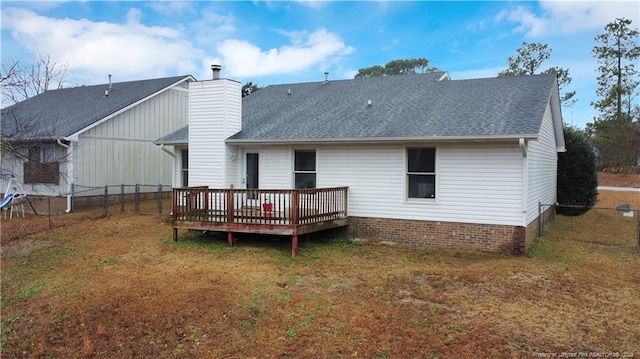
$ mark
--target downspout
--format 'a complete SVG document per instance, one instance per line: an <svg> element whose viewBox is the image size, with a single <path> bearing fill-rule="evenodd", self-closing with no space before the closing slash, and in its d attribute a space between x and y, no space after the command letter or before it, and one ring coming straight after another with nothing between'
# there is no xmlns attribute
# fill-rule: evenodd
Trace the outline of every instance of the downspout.
<svg viewBox="0 0 640 359"><path fill-rule="evenodd" d="M162 150L171 156L175 158L176 156L177 155L173 152L166 148L164 144L161 144L159 145Z"/></svg>
<svg viewBox="0 0 640 359"><path fill-rule="evenodd" d="M67 145L62 142L61 139L57 139L57 144L67 149L67 157L68 161L67 172L67 177L70 181L67 188L67 208L64 213L70 213L72 209L72 199L71 188L73 181L74 167L73 150L75 150L71 148L74 142L70 141L70 145Z"/></svg>
<svg viewBox="0 0 640 359"><path fill-rule="evenodd" d="M523 158L526 158L527 156L527 150L526 143L524 139L525 138L519 138L519 147L520 147Z"/></svg>
<svg viewBox="0 0 640 359"><path fill-rule="evenodd" d="M521 151L522 159L522 204L523 222L523 226L526 227L527 225L527 215L528 193L528 176L527 153L527 146L526 142L523 138L519 138L518 142Z"/></svg>

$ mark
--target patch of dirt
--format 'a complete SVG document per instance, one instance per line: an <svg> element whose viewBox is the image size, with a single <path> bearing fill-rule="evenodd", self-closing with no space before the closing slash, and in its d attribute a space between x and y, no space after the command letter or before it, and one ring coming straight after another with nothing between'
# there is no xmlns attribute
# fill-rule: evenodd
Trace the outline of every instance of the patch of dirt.
<svg viewBox="0 0 640 359"><path fill-rule="evenodd" d="M29 238L21 240L15 240L2 245L0 249L1 253L12 254L25 254L38 249L47 247L55 245L55 242L47 240L36 240Z"/></svg>
<svg viewBox="0 0 640 359"><path fill-rule="evenodd" d="M626 187L640 188L640 173L632 174L624 174L608 172L598 172L598 185L601 186Z"/></svg>
<svg viewBox="0 0 640 359"><path fill-rule="evenodd" d="M290 240L283 236L279 242L253 235L238 236L234 248L227 247L225 236L205 236L197 232L180 231L180 240L174 243L166 215L116 215L81 214L62 216L50 230L45 216L2 222L2 333L2 358L43 357L74 358L411 358L498 358L533 357L535 353L612 352L640 354L640 334L630 328L640 328L640 302L637 298L640 256L630 243L612 248L581 242L581 235L565 238L564 233L587 231L590 222L559 216L546 231L536 256L526 257L336 241L319 234L301 242L298 257L290 257ZM29 250L6 253L7 248L20 248L15 242L24 243ZM608 201L609 191L603 191L601 201ZM37 248L36 242L50 245Z"/></svg>

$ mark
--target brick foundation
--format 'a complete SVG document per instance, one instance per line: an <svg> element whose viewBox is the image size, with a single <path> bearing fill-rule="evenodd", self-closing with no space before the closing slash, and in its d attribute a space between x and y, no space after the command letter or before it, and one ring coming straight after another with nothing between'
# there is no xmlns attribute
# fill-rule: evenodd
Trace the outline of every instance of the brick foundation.
<svg viewBox="0 0 640 359"><path fill-rule="evenodd" d="M410 246L429 247L437 247L455 249L465 249L495 252L504 252L522 255L526 253L526 228L521 226L495 225L463 223L409 220L361 217L350 217L349 231L358 238L376 241L388 241Z"/></svg>

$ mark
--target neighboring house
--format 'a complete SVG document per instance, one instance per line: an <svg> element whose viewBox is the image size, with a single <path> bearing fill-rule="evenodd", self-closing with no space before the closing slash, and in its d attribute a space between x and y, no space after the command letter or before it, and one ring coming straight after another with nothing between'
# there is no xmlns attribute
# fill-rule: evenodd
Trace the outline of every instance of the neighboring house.
<svg viewBox="0 0 640 359"><path fill-rule="evenodd" d="M500 252L524 253L537 234L539 203L556 203L557 153L564 151L563 127L556 75L542 75L461 80L451 80L445 73L435 73L267 86L241 100L239 83L226 78L190 83L190 125L158 140L157 144L175 146L174 186L207 186L213 188L293 189L348 186L348 223L353 236L415 245L475 249ZM185 227L203 224L184 221ZM235 231L237 226L216 227ZM297 241L294 237L294 254Z"/></svg>
<svg viewBox="0 0 640 359"><path fill-rule="evenodd" d="M70 196L71 184L93 187L123 184L171 184L172 161L152 143L158 137L183 127L188 122L188 83L195 80L191 75L138 81L124 82L50 90L2 110L2 122L1 133L3 145L2 162L2 192L8 179L7 174L15 175L17 181L21 182L27 195L67 196L67 211L71 208ZM76 196L83 196L82 191L77 191Z"/></svg>

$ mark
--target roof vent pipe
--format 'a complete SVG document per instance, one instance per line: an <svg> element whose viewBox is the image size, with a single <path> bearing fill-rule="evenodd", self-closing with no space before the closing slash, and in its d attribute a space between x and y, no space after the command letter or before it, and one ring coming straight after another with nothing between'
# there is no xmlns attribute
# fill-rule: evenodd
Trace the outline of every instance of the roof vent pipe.
<svg viewBox="0 0 640 359"><path fill-rule="evenodd" d="M112 75L110 74L108 75L109 81L109 86L108 91L111 91L112 89L112 79L111 81Z"/></svg>
<svg viewBox="0 0 640 359"><path fill-rule="evenodd" d="M220 78L220 74L222 67L223 66L219 65L213 64L215 65L211 65L212 75L212 79L214 79L215 80Z"/></svg>
<svg viewBox="0 0 640 359"><path fill-rule="evenodd" d="M325 81L328 81L329 72L324 72L325 77Z"/></svg>

